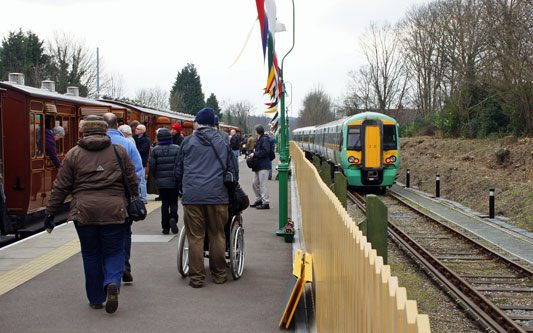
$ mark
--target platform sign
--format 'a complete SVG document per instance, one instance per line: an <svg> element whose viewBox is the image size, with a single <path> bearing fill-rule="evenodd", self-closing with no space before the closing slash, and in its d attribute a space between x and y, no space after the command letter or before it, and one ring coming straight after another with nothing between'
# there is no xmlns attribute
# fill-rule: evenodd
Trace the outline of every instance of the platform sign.
<svg viewBox="0 0 533 333"><path fill-rule="evenodd" d="M287 290L291 294L287 293L288 299L287 305L283 313L279 326L282 327L288 328L289 326L295 311L306 283L312 281L312 255L304 252L298 249L296 251L293 269L293 274L288 281Z"/></svg>

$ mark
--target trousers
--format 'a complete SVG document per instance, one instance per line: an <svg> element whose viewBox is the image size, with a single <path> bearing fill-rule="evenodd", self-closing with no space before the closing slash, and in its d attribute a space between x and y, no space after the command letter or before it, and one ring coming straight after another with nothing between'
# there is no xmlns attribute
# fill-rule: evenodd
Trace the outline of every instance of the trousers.
<svg viewBox="0 0 533 333"><path fill-rule="evenodd" d="M161 208L161 213L162 219L161 221L162 229L170 229L169 219L172 218L178 220L178 188L172 188L170 189L159 189L160 197L162 203Z"/></svg>
<svg viewBox="0 0 533 333"><path fill-rule="evenodd" d="M253 183L252 185L256 198L256 202L260 201L264 204L269 204L268 181L269 171L271 171L267 169L265 170L254 171Z"/></svg>
<svg viewBox="0 0 533 333"><path fill-rule="evenodd" d="M189 249L189 276L190 280L193 284L202 285L206 276L203 253L204 249L204 241L207 229L209 241L209 265L212 277L215 282L221 282L226 279L227 269L227 264L225 255L226 245L226 240L224 227L228 219L228 204L219 204L217 205L184 205L184 222L187 233Z"/></svg>
<svg viewBox="0 0 533 333"><path fill-rule="evenodd" d="M76 222L75 227L80 241L85 277L85 286L87 296L91 304L102 304L106 299L105 287L111 283L115 283L120 289L121 279L123 274L125 258L124 249L124 236L126 224L92 225L79 226Z"/></svg>

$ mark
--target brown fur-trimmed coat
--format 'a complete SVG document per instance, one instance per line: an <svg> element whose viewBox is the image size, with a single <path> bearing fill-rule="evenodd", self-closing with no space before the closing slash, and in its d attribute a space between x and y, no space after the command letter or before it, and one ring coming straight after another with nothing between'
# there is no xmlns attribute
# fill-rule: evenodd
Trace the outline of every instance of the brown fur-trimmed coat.
<svg viewBox="0 0 533 333"><path fill-rule="evenodd" d="M124 223L127 216L127 205L122 174L109 136L102 133L93 133L80 139L77 146L71 149L67 154L55 182L46 213L54 215L69 193L73 195L70 205L70 213L68 219L76 222L80 225L94 224L99 225ZM138 196L138 184L134 166L129 157L126 150L120 145L114 145L121 158L132 190L134 195Z"/></svg>

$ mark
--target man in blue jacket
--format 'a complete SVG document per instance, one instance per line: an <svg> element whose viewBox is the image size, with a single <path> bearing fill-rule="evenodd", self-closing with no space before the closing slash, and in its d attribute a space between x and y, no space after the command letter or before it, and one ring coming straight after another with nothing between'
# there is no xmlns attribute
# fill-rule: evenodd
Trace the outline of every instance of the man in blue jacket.
<svg viewBox="0 0 533 333"><path fill-rule="evenodd" d="M135 171L139 184L144 177L143 167L141 157L134 143L129 140L118 130L117 131L118 125L117 117L112 113L107 113L103 115L108 127L107 130L107 134L111 139L112 144L117 144L125 148L135 168ZM131 225L132 221L128 222L126 227L126 231L124 237L125 261L125 268L122 279L125 282L133 282L133 278L131 272L131 265L129 260L131 253Z"/></svg>
<svg viewBox="0 0 533 333"><path fill-rule="evenodd" d="M256 196L256 200L255 203L249 206L258 209L270 209L269 205L268 182L269 171L271 170L271 162L269 158L271 148L270 145L269 139L266 135L262 125L256 125L255 130L257 139L254 150L254 152L249 156L254 159L255 165L252 169L254 172L253 185L253 189Z"/></svg>
<svg viewBox="0 0 533 333"><path fill-rule="evenodd" d="M178 186L183 193L182 202L184 209L184 222L187 232L189 248L189 285L194 288L202 288L206 275L203 256L205 234L207 229L209 241L209 256L211 275L214 282L220 285L226 281L227 267L225 255L226 243L224 227L228 219L228 191L223 182L223 174L226 169L232 173L235 179L239 179L235 166L235 159L226 137L215 129L215 116L212 108L203 108L196 116L194 125L195 129L193 135L187 136L182 143L178 157L178 163L176 169L176 175ZM223 167L215 155L215 149L222 161Z"/></svg>

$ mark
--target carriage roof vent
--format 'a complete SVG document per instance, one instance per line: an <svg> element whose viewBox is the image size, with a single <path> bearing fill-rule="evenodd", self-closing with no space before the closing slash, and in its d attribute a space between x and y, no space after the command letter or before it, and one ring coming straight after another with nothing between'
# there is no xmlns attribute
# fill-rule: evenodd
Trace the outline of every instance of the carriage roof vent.
<svg viewBox="0 0 533 333"><path fill-rule="evenodd" d="M47 90L51 92L55 92L55 82L50 80L44 80L42 81L41 82L41 89L43 89Z"/></svg>
<svg viewBox="0 0 533 333"><path fill-rule="evenodd" d="M66 95L79 97L79 88L75 86L69 86L68 88L67 86L67 91Z"/></svg>
<svg viewBox="0 0 533 333"><path fill-rule="evenodd" d="M8 76L8 81L20 85L24 86L25 82L25 79L24 74L20 73L9 73Z"/></svg>

